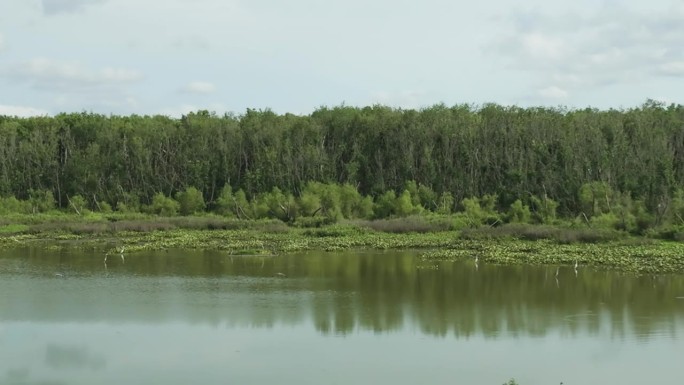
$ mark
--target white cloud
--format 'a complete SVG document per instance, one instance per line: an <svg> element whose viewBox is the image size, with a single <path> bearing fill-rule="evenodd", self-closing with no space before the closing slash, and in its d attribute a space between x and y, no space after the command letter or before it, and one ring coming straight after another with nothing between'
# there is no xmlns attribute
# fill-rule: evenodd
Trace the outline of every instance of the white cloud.
<svg viewBox="0 0 684 385"><path fill-rule="evenodd" d="M42 58L37 58L12 67L2 72L12 81L29 83L36 88L54 91L65 91L69 92L91 90L106 87L115 88L125 84L136 83L144 78L140 71L130 69L106 67L96 70L90 69L77 62L65 62Z"/></svg>
<svg viewBox="0 0 684 385"><path fill-rule="evenodd" d="M194 81L187 84L181 88L181 91L185 93L206 94L212 93L216 91L216 87L213 83L202 81Z"/></svg>
<svg viewBox="0 0 684 385"><path fill-rule="evenodd" d="M70 13L77 12L81 11L88 6L100 3L103 3L107 0L41 0L42 7L43 11L46 15L55 15L61 13Z"/></svg>
<svg viewBox="0 0 684 385"><path fill-rule="evenodd" d="M25 117L34 116L41 116L50 115L47 111L40 109L32 107L22 106L0 105L0 115L13 116Z"/></svg>
<svg viewBox="0 0 684 385"><path fill-rule="evenodd" d="M492 51L505 58L512 68L531 74L542 84L554 85L538 91L539 95L550 97L566 97L572 89L621 84L633 84L644 81L650 81L655 76L684 76L684 20L684 10L675 7L646 10L634 10L621 7L616 4L577 13L556 11L552 14L533 12L519 13L509 19L506 29L487 50Z"/></svg>
<svg viewBox="0 0 684 385"><path fill-rule="evenodd" d="M552 60L556 60L563 57L566 53L562 39L547 36L537 33L529 33L527 34L523 34L520 38L520 43L526 54L535 59Z"/></svg>
<svg viewBox="0 0 684 385"><path fill-rule="evenodd" d="M551 99L562 99L567 98L569 92L557 86L551 86L539 90L538 92L541 97Z"/></svg>
<svg viewBox="0 0 684 385"><path fill-rule="evenodd" d="M684 60L680 61L675 61L669 62L662 64L658 69L658 73L669 76L684 76Z"/></svg>

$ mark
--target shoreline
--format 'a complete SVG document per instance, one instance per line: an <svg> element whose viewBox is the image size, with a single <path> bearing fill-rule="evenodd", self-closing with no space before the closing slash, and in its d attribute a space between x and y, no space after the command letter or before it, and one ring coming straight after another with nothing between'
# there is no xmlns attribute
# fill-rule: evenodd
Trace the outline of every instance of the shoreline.
<svg viewBox="0 0 684 385"><path fill-rule="evenodd" d="M74 231L73 223L53 223L43 231L37 230L29 233L25 230L15 233L0 233L0 250L28 246L55 249L78 249L91 251L97 256L117 253L117 247L125 246L127 256L132 256L137 252L149 250L185 249L223 251L232 255L272 256L311 250L332 251L355 250L417 250L424 261L435 261L476 259L481 263L508 265L547 265L606 269L644 274L684 273L684 243L639 237L627 237L590 242L564 241L552 238L526 239L500 231L493 233L485 229L482 233L455 230L393 233L374 230L349 223L310 228L289 227L280 222L261 222L241 223L243 228L194 229L186 228L84 232ZM150 220L139 220L128 224L144 228ZM539 232L542 226L527 226L526 230ZM84 227L103 223L84 222Z"/></svg>

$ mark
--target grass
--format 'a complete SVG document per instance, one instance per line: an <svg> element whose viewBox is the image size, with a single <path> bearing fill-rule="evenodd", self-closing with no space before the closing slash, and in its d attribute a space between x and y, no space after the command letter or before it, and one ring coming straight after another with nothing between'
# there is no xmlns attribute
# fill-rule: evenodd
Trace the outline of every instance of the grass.
<svg viewBox="0 0 684 385"><path fill-rule="evenodd" d="M562 244L573 243L595 243L608 242L625 239L631 237L627 233L615 230L607 229L577 228L553 227L555 226L520 224L507 224L497 227L482 227L474 229L466 229L461 232L461 239L479 240L506 238L514 238L528 240L535 240L550 239Z"/></svg>
<svg viewBox="0 0 684 385"><path fill-rule="evenodd" d="M7 224L3 225L0 225L0 234L8 235L15 234L19 234L27 231L29 227L29 226L22 224Z"/></svg>
<svg viewBox="0 0 684 385"><path fill-rule="evenodd" d="M443 217L410 216L405 218L398 218L374 220L355 220L349 222L351 225L380 232L395 233L420 233L441 232L455 230L455 229L450 219Z"/></svg>

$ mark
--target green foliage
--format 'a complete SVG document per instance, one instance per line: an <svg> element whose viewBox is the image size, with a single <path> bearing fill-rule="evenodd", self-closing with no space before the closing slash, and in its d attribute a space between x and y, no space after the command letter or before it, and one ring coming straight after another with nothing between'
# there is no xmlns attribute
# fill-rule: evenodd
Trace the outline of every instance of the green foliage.
<svg viewBox="0 0 684 385"><path fill-rule="evenodd" d="M684 225L684 189L679 188L674 192L672 200L670 206L670 222L674 224L680 225Z"/></svg>
<svg viewBox="0 0 684 385"><path fill-rule="evenodd" d="M205 209L206 205L201 191L194 187L187 187L184 191L176 194L176 199L180 205L180 213L185 216L203 211Z"/></svg>
<svg viewBox="0 0 684 385"><path fill-rule="evenodd" d="M319 197L314 193L310 191L304 191L299 198L299 209L301 214L305 216L313 216L320 212L321 206L321 202Z"/></svg>
<svg viewBox="0 0 684 385"><path fill-rule="evenodd" d="M172 198L166 196L161 192L154 195L151 205L148 207L148 211L155 214L165 216L173 216L177 215L180 209L180 203Z"/></svg>
<svg viewBox="0 0 684 385"><path fill-rule="evenodd" d="M341 189L336 185L320 183L321 182L308 182L302 194L312 195L317 197L320 203L319 211L324 216L334 221L340 220L343 216L342 212Z"/></svg>
<svg viewBox="0 0 684 385"><path fill-rule="evenodd" d="M29 190L29 200L32 212L37 213L35 212L42 213L47 212L56 208L56 202L54 196L51 191L47 190Z"/></svg>
<svg viewBox="0 0 684 385"><path fill-rule="evenodd" d="M440 195L437 211L438 213L446 215L451 214L453 209L454 203L454 199L452 194L446 191Z"/></svg>
<svg viewBox="0 0 684 385"><path fill-rule="evenodd" d="M416 207L421 206L422 202L421 203L420 191L417 183L413 180L406 182L404 192L408 192L411 205Z"/></svg>
<svg viewBox="0 0 684 385"><path fill-rule="evenodd" d="M508 221L512 223L530 223L531 217L531 213L529 208L526 204L525 206L519 198L511 205L508 214Z"/></svg>
<svg viewBox="0 0 684 385"><path fill-rule="evenodd" d="M374 217L374 206L372 198L370 196L366 196L360 201L356 207L355 214L356 212L356 217L368 219Z"/></svg>
<svg viewBox="0 0 684 385"><path fill-rule="evenodd" d="M334 220L364 217L387 217L413 213L400 196L408 190L412 208L449 215L464 198L476 197L485 217L475 218L473 207L458 218L486 224L499 223L497 210L506 211L517 199L529 205L533 222L546 224L580 216L585 225L591 218L612 212L618 219L618 227L637 234L656 226L684 224L684 134L684 105L666 106L649 102L640 107L627 110L570 109L484 105L436 105L419 111L381 106L320 108L309 115L277 114L269 110L248 110L241 114L216 115L202 110L177 119L161 116L110 116L88 113L59 114L53 117L4 117L0 123L0 196L15 197L18 202L28 201L29 209L7 201L0 210L39 213L57 208L72 212L68 197L80 195L92 204L90 209L102 211L106 203L121 213L138 213L142 204L150 205L157 191L174 194L192 186L214 200L211 204L221 215L252 219L276 216L265 198L277 187L289 201L288 194L296 198L294 212L277 216L317 215ZM403 201L374 203L381 212L371 212L367 196L380 197L393 190ZM205 209L192 207L182 204L180 211L187 214ZM228 185L234 188L221 200L220 187ZM237 191L245 191L245 199L237 200ZM52 200L40 192L50 192ZM623 199L627 192L632 202Z"/></svg>
<svg viewBox="0 0 684 385"><path fill-rule="evenodd" d="M397 196L395 201L393 211L397 216L404 217L409 215L416 214L420 211L420 206L414 206L411 194L408 190L404 190L401 195ZM415 201L419 203L419 199Z"/></svg>
<svg viewBox="0 0 684 385"><path fill-rule="evenodd" d="M297 216L297 205L294 197L290 194L284 194L279 188L275 187L270 193L262 195L261 199L263 203L268 209L268 217L279 219L285 222L293 222Z"/></svg>
<svg viewBox="0 0 684 385"><path fill-rule="evenodd" d="M80 195L75 195L69 198L70 208L79 215L82 215L87 213L87 203L85 199Z"/></svg>
<svg viewBox="0 0 684 385"><path fill-rule="evenodd" d="M611 211L611 203L613 196L613 192L609 185L605 182L593 182L582 185L579 191L579 198L582 210L587 216L598 216Z"/></svg>
<svg viewBox="0 0 684 385"><path fill-rule="evenodd" d="M604 213L599 215L598 215L591 218L591 225L596 228L611 229L617 228L621 220L613 213Z"/></svg>
<svg viewBox="0 0 684 385"><path fill-rule="evenodd" d="M12 234L17 234L26 232L29 228L29 226L24 224L8 224L6 225L0 225L0 234L5 234L3 235Z"/></svg>
<svg viewBox="0 0 684 385"><path fill-rule="evenodd" d="M236 216L235 199L232 191L232 187L226 183L222 189L219 196L216 200L214 209L218 214L231 217Z"/></svg>
<svg viewBox="0 0 684 385"><path fill-rule="evenodd" d="M6 198L0 198L0 214L26 214L32 212L32 207L30 202L17 200L14 196L11 196Z"/></svg>
<svg viewBox="0 0 684 385"><path fill-rule="evenodd" d="M558 203L544 195L541 199L535 196L530 197L534 220L538 223L547 224L551 224L555 222L557 213Z"/></svg>
<svg viewBox="0 0 684 385"><path fill-rule="evenodd" d="M495 209L497 199L496 195L486 195L481 198L466 198L461 201L464 210L462 215L470 227L476 227L484 224L491 225L497 224L500 220L500 216Z"/></svg>
<svg viewBox="0 0 684 385"><path fill-rule="evenodd" d="M104 214L108 214L113 212L112 208L110 204L106 202L98 202L97 206L100 212Z"/></svg>
<svg viewBox="0 0 684 385"><path fill-rule="evenodd" d="M437 194L429 187L421 184L418 189L418 194L421 207L431 210L436 211L438 208L437 198ZM452 206L453 204L453 197L452 199Z"/></svg>
<svg viewBox="0 0 684 385"><path fill-rule="evenodd" d="M395 203L397 198L394 191L390 190L381 195L376 199L374 207L374 214L375 218L388 218L394 214L395 207Z"/></svg>
<svg viewBox="0 0 684 385"><path fill-rule="evenodd" d="M141 208L140 201L139 197L136 194L128 192L128 193L125 192L120 194L120 196L116 204L116 211L123 213L139 213Z"/></svg>
<svg viewBox="0 0 684 385"><path fill-rule="evenodd" d="M240 219L253 219L253 216L250 216L248 213L250 206L245 193L241 188L234 195L233 199L234 201L234 212L236 216Z"/></svg>

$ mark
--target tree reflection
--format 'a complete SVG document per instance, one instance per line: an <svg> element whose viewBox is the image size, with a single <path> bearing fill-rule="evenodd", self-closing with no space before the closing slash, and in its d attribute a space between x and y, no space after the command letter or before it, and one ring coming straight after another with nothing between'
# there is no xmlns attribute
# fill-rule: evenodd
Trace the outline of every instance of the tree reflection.
<svg viewBox="0 0 684 385"><path fill-rule="evenodd" d="M500 335L541 337L552 331L569 336L604 333L614 338L638 337L645 338L655 333L675 333L684 323L684 300L676 299L684 294L684 276L635 276L580 268L576 275L571 266L561 267L556 278L556 267L494 266L480 262L476 271L473 261L429 263L420 262L412 252L358 253L317 253L272 257L238 257L212 252L172 252L130 256L124 264L109 266L105 276L99 261L86 254L50 255L43 252L4 258L23 263L4 263L0 275L12 275L13 279L0 279L0 291L8 295L0 297L1 319L15 320L145 322L185 321L234 326L269 327L310 322L322 334L347 334L359 330L389 332L411 327L430 335L463 338L478 335L494 338ZM64 271L65 279L55 280L53 271Z"/></svg>

